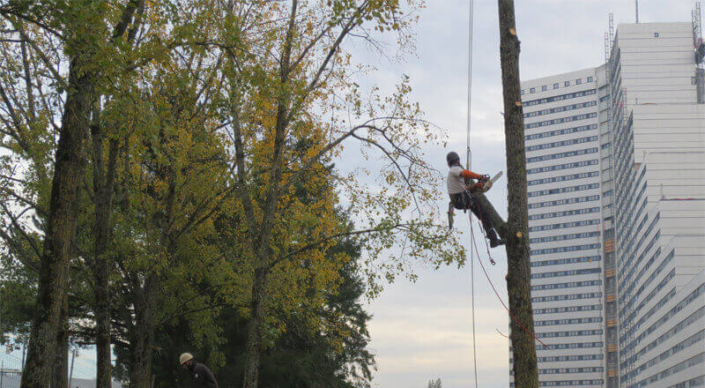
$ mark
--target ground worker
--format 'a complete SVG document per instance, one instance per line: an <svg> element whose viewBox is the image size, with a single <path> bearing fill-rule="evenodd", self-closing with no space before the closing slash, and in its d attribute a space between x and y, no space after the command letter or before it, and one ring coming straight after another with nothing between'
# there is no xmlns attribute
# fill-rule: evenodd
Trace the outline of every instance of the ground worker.
<svg viewBox="0 0 705 388"><path fill-rule="evenodd" d="M493 225L489 214L483 210L479 202L473 199L471 194L478 190L485 191L490 188L485 186L490 180L489 175L480 175L463 168L460 164L460 156L455 152L451 152L447 154L447 161L449 168L447 183L448 192L454 207L461 210L470 209L481 222L486 234L492 248L505 244L505 240L499 239ZM474 179L479 181L470 187L466 186L466 179Z"/></svg>
<svg viewBox="0 0 705 388"><path fill-rule="evenodd" d="M195 381L195 387L202 388L218 388L218 384L213 374L208 367L201 363L196 362L192 354L188 353L183 353L180 357L180 364L188 371L193 374L193 377Z"/></svg>

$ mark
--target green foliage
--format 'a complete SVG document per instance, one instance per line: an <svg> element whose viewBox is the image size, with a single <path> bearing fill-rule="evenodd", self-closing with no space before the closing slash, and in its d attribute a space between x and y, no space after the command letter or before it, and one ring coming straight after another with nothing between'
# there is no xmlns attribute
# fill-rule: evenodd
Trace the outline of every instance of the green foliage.
<svg viewBox="0 0 705 388"><path fill-rule="evenodd" d="M411 80L404 76L395 91L386 96L377 89L363 90L355 80L372 74L375 69L355 65L344 41L359 35L374 45L376 34L394 33L401 50L413 51L410 29L416 20L411 11L423 5L417 0L299 0L294 15L291 3L257 0L231 2L174 0L138 1L54 0L42 2L16 1L2 11L2 41L0 114L8 129L0 135L0 237L6 243L0 296L13 302L3 306L3 330L24 331L30 319L37 279L35 273L47 218L61 113L67 93L67 61L72 57L80 66L79 76L92 76L91 125L102 129L102 164L87 157L71 264L71 330L86 343L94 340L95 286L96 263L108 261L112 331L120 363L115 374L137 386L148 386L148 374L133 373L154 355L158 381L165 386L182 385L175 363L177 354L189 347L232 385L239 385L245 370L245 334L255 305L262 307L262 386L363 386L369 383L373 357L366 351L368 317L358 302L363 293L372 298L399 275L414 279L413 268L420 260L437 266L465 262L457 240L447 232L435 204L442 177L423 159L426 144L442 141L443 132L426 121L419 106L411 100ZM101 176L113 176L107 254L96 255L96 213L105 205L93 190ZM360 149L361 167L345 173L333 164L346 148ZM115 35L127 7L137 7L123 35ZM262 294L255 290L258 274L264 278ZM341 215L342 204L349 204L348 215Z"/></svg>
<svg viewBox="0 0 705 388"><path fill-rule="evenodd" d="M366 348L369 338L366 326L371 316L364 311L361 304L364 288L359 267L360 247L352 240L344 240L327 251L328 260L334 260L343 252L351 259L338 270L340 284L336 291L326 292L324 304L315 310L301 308L289 313L279 310L273 313L286 324L286 331L278 334L264 354L262 360L261 387L369 387L374 360ZM157 342L159 346L155 363L156 387L190 387L191 379L177 364L178 355L186 350L194 353L198 361L206 363L214 372L221 386L239 386L242 380L247 318L232 307L224 307L220 311L217 321L224 341L216 346L211 346L196 339L191 327L182 319L160 328ZM126 360L120 351L117 359ZM225 363L221 363L219 354L223 355ZM311 286L308 292L317 293Z"/></svg>
<svg viewBox="0 0 705 388"><path fill-rule="evenodd" d="M7 339L4 334L10 333L25 336L29 333L29 323L32 318L36 302L36 274L26 270L20 263L12 259L12 255L0 255L0 267L3 271L0 275L0 344L4 344Z"/></svg>

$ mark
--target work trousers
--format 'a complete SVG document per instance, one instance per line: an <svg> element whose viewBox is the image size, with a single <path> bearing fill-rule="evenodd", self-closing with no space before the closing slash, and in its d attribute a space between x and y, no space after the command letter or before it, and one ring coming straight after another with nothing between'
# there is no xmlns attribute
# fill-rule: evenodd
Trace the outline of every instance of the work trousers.
<svg viewBox="0 0 705 388"><path fill-rule="evenodd" d="M470 194L466 190L465 192L456 194L451 194L451 199L455 208L461 210L470 209L473 214L480 220L489 240L492 241L498 239L492 223L489 213L485 212L477 201L473 200Z"/></svg>

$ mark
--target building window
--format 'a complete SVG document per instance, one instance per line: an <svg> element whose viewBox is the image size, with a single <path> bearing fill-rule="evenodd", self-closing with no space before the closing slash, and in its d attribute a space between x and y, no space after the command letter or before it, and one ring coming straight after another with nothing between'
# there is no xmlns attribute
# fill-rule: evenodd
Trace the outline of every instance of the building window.
<svg viewBox="0 0 705 388"><path fill-rule="evenodd" d="M659 38L660 37L660 33L659 32L655 32L654 35L655 38Z"/></svg>
<svg viewBox="0 0 705 388"><path fill-rule="evenodd" d="M543 85L542 87L542 91L547 91L547 89L548 89L546 85Z"/></svg>
<svg viewBox="0 0 705 388"><path fill-rule="evenodd" d="M565 81L564 85L565 87L569 87L570 85L570 81Z"/></svg>
<svg viewBox="0 0 705 388"><path fill-rule="evenodd" d="M524 95L525 91L522 89L520 92L521 95Z"/></svg>
<svg viewBox="0 0 705 388"><path fill-rule="evenodd" d="M553 85L553 89L558 89L559 87L559 83L554 83Z"/></svg>
<svg viewBox="0 0 705 388"><path fill-rule="evenodd" d="M582 79L577 79L576 81L576 85L578 85L582 84Z"/></svg>
<svg viewBox="0 0 705 388"><path fill-rule="evenodd" d="M592 83L594 79L592 78L594 77L591 76L587 77L587 81L588 83Z"/></svg>
<svg viewBox="0 0 705 388"><path fill-rule="evenodd" d="M536 89L537 88L530 88L530 93L535 93Z"/></svg>

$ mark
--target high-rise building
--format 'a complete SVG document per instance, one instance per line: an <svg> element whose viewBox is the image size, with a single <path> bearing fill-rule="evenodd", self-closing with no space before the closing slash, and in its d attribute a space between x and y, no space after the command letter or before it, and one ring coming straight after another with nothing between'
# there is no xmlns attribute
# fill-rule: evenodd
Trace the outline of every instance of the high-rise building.
<svg viewBox="0 0 705 388"><path fill-rule="evenodd" d="M619 370L620 387L639 387L688 388L705 386L705 105L697 103L702 100L703 71L697 62L694 47L699 44L698 28L691 23L649 23L621 25L614 39L608 71L612 100L611 146L614 156L613 162L616 239Z"/></svg>
<svg viewBox="0 0 705 388"><path fill-rule="evenodd" d="M525 118L532 276L532 296L536 334L550 349L537 344L540 386L630 388L640 387L687 388L705 386L705 104L705 78L703 74L698 22L689 23L621 24L610 46L610 58L605 66L522 82L522 96Z"/></svg>
<svg viewBox="0 0 705 388"><path fill-rule="evenodd" d="M604 382L605 364L603 267L602 260L601 152L599 119L600 97L595 68L522 82L525 122L530 239L532 275L531 284L536 336L549 347L537 344L537 355L542 386L602 386Z"/></svg>

